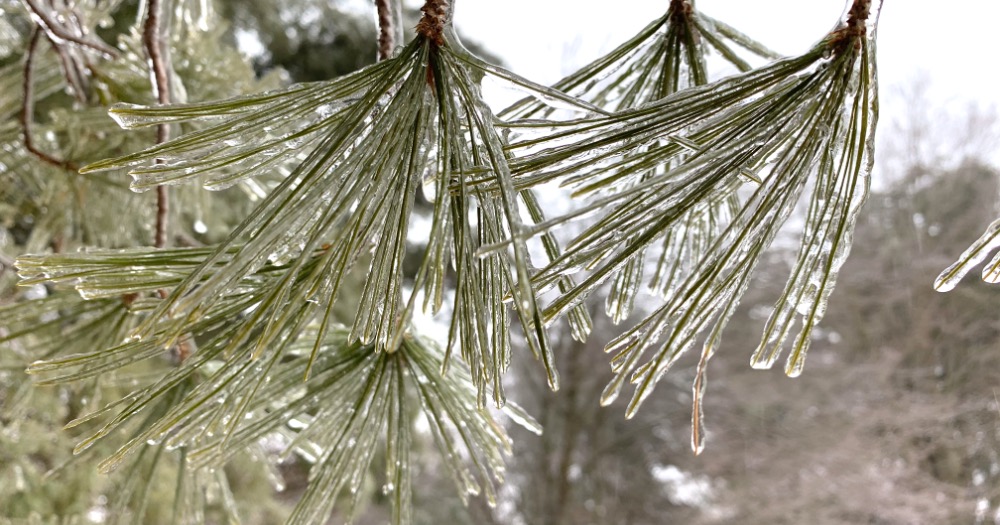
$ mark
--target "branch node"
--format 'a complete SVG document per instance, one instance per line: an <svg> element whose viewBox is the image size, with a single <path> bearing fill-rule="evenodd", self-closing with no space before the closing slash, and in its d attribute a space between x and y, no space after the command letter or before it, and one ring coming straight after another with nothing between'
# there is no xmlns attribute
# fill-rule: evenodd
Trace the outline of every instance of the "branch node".
<svg viewBox="0 0 1000 525"><path fill-rule="evenodd" d="M841 50L848 45L852 45L855 50L860 50L863 41L867 35L867 25L871 12L872 0L855 0L848 12L848 17L845 26L835 31L834 32L829 42L830 48L837 51Z"/></svg>
<svg viewBox="0 0 1000 525"><path fill-rule="evenodd" d="M422 16L416 27L416 32L440 47L444 44L444 29L450 21L452 8L451 0L426 0L425 4L421 8Z"/></svg>

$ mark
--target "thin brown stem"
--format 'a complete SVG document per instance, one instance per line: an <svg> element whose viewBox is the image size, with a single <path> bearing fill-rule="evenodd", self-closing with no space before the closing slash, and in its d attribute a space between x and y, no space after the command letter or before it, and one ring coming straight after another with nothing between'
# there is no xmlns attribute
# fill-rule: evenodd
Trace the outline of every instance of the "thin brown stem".
<svg viewBox="0 0 1000 525"><path fill-rule="evenodd" d="M426 0L424 6L421 8L422 16L416 27L416 32L429 40L439 46L444 45L444 30L450 20L452 11L452 0Z"/></svg>
<svg viewBox="0 0 1000 525"><path fill-rule="evenodd" d="M852 35L858 37L864 37L866 33L866 23L869 17L871 8L872 0L855 0L850 10L847 22L847 26Z"/></svg>
<svg viewBox="0 0 1000 525"><path fill-rule="evenodd" d="M34 109L33 65L42 36L42 32L37 26L33 31L25 56L25 60L23 72L22 95L22 105L20 115L20 121L22 129L23 141L26 150L42 161L57 167L75 172L78 167L67 161L61 160L41 150L35 145L32 132Z"/></svg>
<svg viewBox="0 0 1000 525"><path fill-rule="evenodd" d="M167 242L167 230L169 206L169 197L166 186L161 185L156 188L157 202L156 228L154 244L157 248L165 247Z"/></svg>
<svg viewBox="0 0 1000 525"><path fill-rule="evenodd" d="M87 85L84 74L80 70L70 52L66 47L57 45L52 41L51 37L47 37L60 63L65 81L70 87L73 95L76 100L82 104L87 104Z"/></svg>
<svg viewBox="0 0 1000 525"><path fill-rule="evenodd" d="M36 21L53 40L72 42L99 52L110 58L116 58L120 55L116 49L101 41L96 39L89 39L73 34L61 25L58 21L54 19L49 11L39 4L37 0L23 0L32 13Z"/></svg>
<svg viewBox="0 0 1000 525"><path fill-rule="evenodd" d="M171 101L170 75L167 54L165 49L161 32L161 4L159 0L148 0L147 12L143 27L142 41L150 63L153 89L159 103L168 105ZM154 245L158 248L165 247L167 242L169 199L167 188L161 185L157 187L157 204L156 225ZM170 129L168 124L157 125L156 144L166 142L170 137ZM157 164L163 163L162 159L156 159Z"/></svg>
<svg viewBox="0 0 1000 525"><path fill-rule="evenodd" d="M378 50L378 61L386 60L391 57L395 44L394 39L395 31L392 4L393 0L375 0L377 14L379 27Z"/></svg>
<svg viewBox="0 0 1000 525"><path fill-rule="evenodd" d="M146 16L143 26L142 40L150 65L153 90L159 104L168 104L172 103L171 82L171 72L168 51L164 41L164 24L161 23L162 7L160 0L148 0ZM164 248L168 243L168 229L169 195L167 186L161 185L156 187L157 202L156 225L154 243L155 248ZM183 363L196 350L193 339L189 334L171 348L171 354L177 364ZM164 143L170 139L170 127L166 124L157 125L156 144ZM170 293L165 289L160 289L157 293L161 299L166 299ZM163 164L163 159L157 159L156 164Z"/></svg>
<svg viewBox="0 0 1000 525"><path fill-rule="evenodd" d="M854 0L851 7L848 12L848 17L845 26L834 32L829 44L833 50L842 50L848 47L852 47L856 50L861 50L862 42L867 36L868 19L870 18L873 0Z"/></svg>

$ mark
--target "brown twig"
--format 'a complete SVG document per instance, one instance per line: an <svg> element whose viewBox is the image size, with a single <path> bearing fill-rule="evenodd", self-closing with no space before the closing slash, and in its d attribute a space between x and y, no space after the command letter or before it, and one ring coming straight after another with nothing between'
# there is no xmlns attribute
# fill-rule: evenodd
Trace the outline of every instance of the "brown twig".
<svg viewBox="0 0 1000 525"><path fill-rule="evenodd" d="M167 242L167 234L169 203L169 196L167 191L167 187L163 185L159 185L156 189L157 203L156 226L154 246L158 248L165 247Z"/></svg>
<svg viewBox="0 0 1000 525"><path fill-rule="evenodd" d="M847 27L853 37L864 37L867 29L866 24L870 14L872 0L855 0L849 12L847 23Z"/></svg>
<svg viewBox="0 0 1000 525"><path fill-rule="evenodd" d="M51 37L47 37L55 53L58 58L63 72L63 76L70 88L75 99L82 104L86 104L88 92L86 78L76 63L76 59L72 56L70 51L64 46L57 45L52 41Z"/></svg>
<svg viewBox="0 0 1000 525"><path fill-rule="evenodd" d="M671 0L669 9L667 10L671 13L672 17L678 19L678 21L683 22L693 14L694 10L690 0Z"/></svg>
<svg viewBox="0 0 1000 525"><path fill-rule="evenodd" d="M53 18L48 10L38 4L37 0L24 0L39 25L49 35L50 39L72 42L91 49L103 54L109 58L116 58L120 55L116 49L99 40L87 39L81 36L74 35L61 25L58 21Z"/></svg>
<svg viewBox="0 0 1000 525"><path fill-rule="evenodd" d="M416 32L428 39L436 45L440 46L444 44L444 30L450 20L452 7L451 0L426 0L425 4L421 8L422 16L416 27Z"/></svg>
<svg viewBox="0 0 1000 525"><path fill-rule="evenodd" d="M152 86L158 102L162 104L170 104L172 101L170 69L168 51L164 44L163 29L161 22L161 0L148 0L146 16L143 26L142 37L143 46L149 59L151 68ZM168 230L169 194L166 186L160 185L156 187L157 202L156 225L154 244L155 248L163 248L167 245ZM181 365L196 349L193 338L189 334L173 346L170 351L176 363ZM156 143L160 144L170 140L170 129L168 124L157 125ZM167 289L159 289L158 294L161 299L166 299L168 295ZM163 159L156 159L156 164L163 164Z"/></svg>
<svg viewBox="0 0 1000 525"><path fill-rule="evenodd" d="M65 170L76 171L77 167L73 163L59 159L41 150L35 145L32 133L34 106L33 65L42 35L42 31L36 26L32 33L25 57L22 88L22 105L20 115L20 121L22 128L23 142L26 150L42 161Z"/></svg>
<svg viewBox="0 0 1000 525"><path fill-rule="evenodd" d="M375 0L377 14L379 27L378 48L378 61L386 60L391 57L395 45L394 38L395 29L394 25L392 4L393 0Z"/></svg>
<svg viewBox="0 0 1000 525"><path fill-rule="evenodd" d="M161 34L160 13L161 5L159 0L149 0L147 7L147 12L143 27L142 41L151 65L153 89L159 103L168 105L171 101L170 76L167 54L164 48ZM169 195L165 186L161 185L157 187L157 206L155 240L155 247L160 248L166 246L167 238L169 202ZM169 140L170 130L168 124L159 124L157 128L156 144L164 143ZM155 163L160 164L163 160L157 159Z"/></svg>
<svg viewBox="0 0 1000 525"><path fill-rule="evenodd" d="M873 0L855 0L848 12L848 17L845 26L833 32L833 37L828 41L831 48L835 50L842 50L847 46L851 46L856 50L860 50L862 45L862 41L866 38L868 21L871 14L871 9Z"/></svg>

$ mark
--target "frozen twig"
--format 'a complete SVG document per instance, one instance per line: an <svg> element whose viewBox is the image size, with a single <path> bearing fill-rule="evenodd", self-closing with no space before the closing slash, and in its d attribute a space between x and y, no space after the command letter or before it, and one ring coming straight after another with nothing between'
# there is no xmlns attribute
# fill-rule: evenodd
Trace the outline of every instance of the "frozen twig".
<svg viewBox="0 0 1000 525"><path fill-rule="evenodd" d="M671 0L670 5L670 10L675 18L682 18L690 17L693 13L693 7L690 0Z"/></svg>
<svg viewBox="0 0 1000 525"><path fill-rule="evenodd" d="M50 39L75 43L81 46L89 48L102 54L109 58L116 58L120 55L116 49L101 41L96 39L89 39L82 36L75 35L61 25L58 21L54 19L49 11L39 4L37 0L24 0L34 19L43 30L49 35Z"/></svg>
<svg viewBox="0 0 1000 525"><path fill-rule="evenodd" d="M33 66L36 55L42 36L42 32L37 26L32 34L25 56L25 60L23 72L22 97L22 104L20 118L25 149L40 160L54 166L73 171L77 169L75 165L67 161L59 159L39 149L34 143L32 132L34 105Z"/></svg>
<svg viewBox="0 0 1000 525"><path fill-rule="evenodd" d="M167 104L171 103L170 72L168 62L167 53L164 48L161 32L160 16L161 4L159 0L149 0L146 17L143 27L142 36L142 42L148 56L154 93L161 104ZM169 202L169 195L165 186L161 185L157 187L157 208L155 238L154 245L158 248L166 247L167 237ZM160 144L169 140L170 129L168 124L159 124L157 128L156 142Z"/></svg>
<svg viewBox="0 0 1000 525"><path fill-rule="evenodd" d="M847 23L847 27L853 36L861 37L865 36L867 28L866 24L869 17L872 4L872 0L855 0L849 12Z"/></svg>
<svg viewBox="0 0 1000 525"><path fill-rule="evenodd" d="M165 48L161 23L161 0L149 0L142 33L142 41L148 57L154 94L160 104L172 103L170 70L168 53ZM167 243L169 196L166 186L160 185L156 187L157 207L154 246L162 249ZM187 336L170 349L176 363L183 363L194 351L193 339ZM158 145L170 139L170 129L168 124L161 124L157 126L156 141ZM158 294L163 300L169 295L166 289L159 289ZM162 164L163 160L157 159L156 164Z"/></svg>
<svg viewBox="0 0 1000 525"><path fill-rule="evenodd" d="M848 12L848 16L845 26L834 33L834 37L831 41L831 46L835 48L845 45L849 42L856 49L860 49L861 41L867 36L868 20L871 15L871 11L873 0L855 0Z"/></svg>
<svg viewBox="0 0 1000 525"><path fill-rule="evenodd" d="M390 58L395 46L394 37L396 29L394 24L392 4L393 0L375 0L377 14L379 27L378 50L378 60L381 61Z"/></svg>
<svg viewBox="0 0 1000 525"><path fill-rule="evenodd" d="M452 7L452 0L426 0L425 4L421 8L422 16L416 27L416 32L440 46L444 44L444 30L451 17Z"/></svg>
<svg viewBox="0 0 1000 525"><path fill-rule="evenodd" d="M166 247L168 221L169 203L169 195L166 186L161 185L156 188L157 204L156 225L154 246L158 248Z"/></svg>

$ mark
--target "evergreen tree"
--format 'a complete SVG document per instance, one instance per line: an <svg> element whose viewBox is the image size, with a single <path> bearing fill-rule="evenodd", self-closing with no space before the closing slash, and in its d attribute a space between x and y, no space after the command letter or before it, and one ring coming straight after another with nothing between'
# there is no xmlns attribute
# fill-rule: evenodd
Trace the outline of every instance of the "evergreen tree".
<svg viewBox="0 0 1000 525"><path fill-rule="evenodd" d="M226 42L225 27L210 2L145 0L129 24L118 1L3 1L0 23L0 180L0 265L18 270L2 274L3 439L14 444L30 411L56 410L55 423L72 428L77 461L96 460L101 471L124 471L127 480L104 507L119 522L267 520L253 490L234 490L243 467L264 473L290 454L308 463L308 480L287 521L321 523L334 511L354 516L374 491L388 500L393 523L410 523L416 447L433 444L463 499L472 494L494 503L512 445L494 407L534 432L543 429L508 397L505 375L520 347L540 362L550 389L561 385L549 326L566 318L572 339L594 337L587 298L604 294L607 313L615 323L643 316L607 345L614 376L599 399L612 403L627 382L636 386L625 415L632 418L671 365L697 342L704 344L693 386L692 448L704 449L702 400L708 363L760 260L799 207L798 252L750 363L771 368L798 322L784 369L789 376L801 374L809 344L851 245L854 225L868 193L877 110L875 30L879 7L870 0L853 0L843 22L802 55L783 58L685 0L671 0L665 14L619 47L551 87L537 84L469 52L451 26L452 1L427 0L411 33L398 2L376 0L378 31L371 39L375 63L331 79L284 85L278 73L259 77ZM482 97L483 78L513 85L527 97L496 114ZM993 229L937 285L946 288L1000 238ZM31 450L14 449L8 476L40 475L55 465L31 465ZM71 494L64 508L11 507L16 514L77 515L92 507ZM19 371L26 366L34 384L57 387L64 400L39 399ZM643 310L635 302L645 282L659 299L658 307ZM427 314L443 327L441 338L430 338ZM574 206L553 206L553 196L578 198ZM736 73L712 79L717 63ZM229 6L250 17L254 8Z"/></svg>

